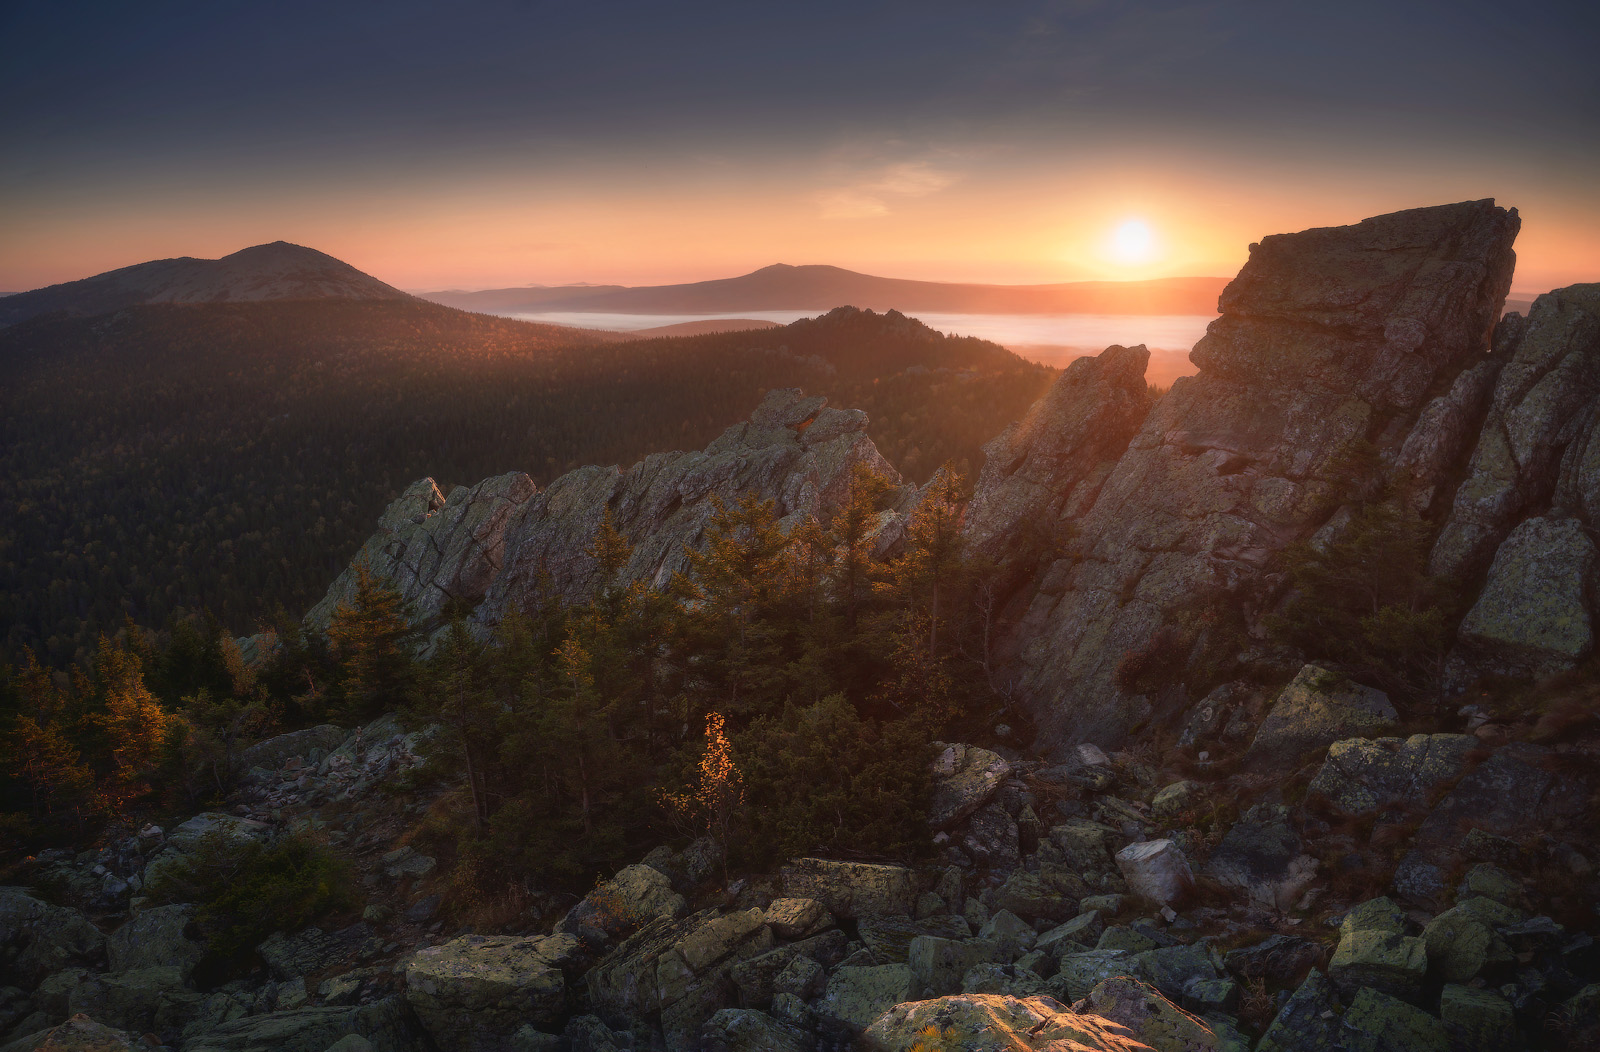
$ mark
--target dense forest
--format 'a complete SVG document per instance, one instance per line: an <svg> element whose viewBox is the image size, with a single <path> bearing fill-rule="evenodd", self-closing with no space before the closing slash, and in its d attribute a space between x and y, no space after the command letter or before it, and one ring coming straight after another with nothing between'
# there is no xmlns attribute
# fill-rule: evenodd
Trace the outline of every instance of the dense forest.
<svg viewBox="0 0 1600 1052"><path fill-rule="evenodd" d="M964 557L958 536L964 482L954 470L938 473L913 517L902 552L888 563L874 556L874 535L889 482L858 466L840 512L782 532L769 500L720 504L690 570L660 589L619 583L569 607L556 603L514 613L489 641L479 641L458 621L425 663L412 657L415 634L399 596L381 580L363 574L356 595L336 612L326 636L301 634L291 623L265 665L247 668L223 626L212 618L184 618L161 636L130 629L99 641L95 657L63 677L29 660L0 674L0 852L64 841L111 819L134 820L219 805L244 775L243 746L274 731L330 720L350 727L399 709L416 725L437 724L423 775L449 790L417 841L451 864L460 891L491 893L523 879L576 890L666 836L706 834L737 863L758 863L811 850L905 856L923 848L931 744L942 732L966 733L1004 705L986 677L984 584L991 570ZM629 558L628 542L607 521L595 533L589 552L615 572ZM232 924L250 912L236 902L224 910Z"/></svg>
<svg viewBox="0 0 1600 1052"><path fill-rule="evenodd" d="M246 635L274 610L302 611L315 601L367 535L382 508L410 481L428 475L449 486L520 468L541 484L583 463L630 463L653 450L699 448L750 411L769 388L794 385L871 414L871 436L899 470L921 483L946 460L975 473L982 443L1016 419L1049 383L1054 373L977 339L946 337L905 316L842 309L779 329L632 341L462 312L418 301L329 301L140 306L97 318L43 317L0 331L0 505L9 511L0 530L0 645L12 663L29 647L46 667L89 662L98 636L131 622L153 628L205 610L230 632Z"/></svg>

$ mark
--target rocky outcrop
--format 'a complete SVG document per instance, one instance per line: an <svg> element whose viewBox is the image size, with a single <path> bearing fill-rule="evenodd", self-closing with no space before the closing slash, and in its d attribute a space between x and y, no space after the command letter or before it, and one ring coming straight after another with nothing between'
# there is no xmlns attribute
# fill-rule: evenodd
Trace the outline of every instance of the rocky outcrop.
<svg viewBox="0 0 1600 1052"><path fill-rule="evenodd" d="M0 888L0 983L28 988L35 986L45 977L70 965L89 964L99 959L104 953L105 937L76 910L44 902L30 894L25 888Z"/></svg>
<svg viewBox="0 0 1600 1052"><path fill-rule="evenodd" d="M1592 442L1596 424L1595 398L1600 392L1600 284L1575 285L1539 296L1526 318L1509 314L1496 331L1496 353L1508 360L1499 373L1490 408L1448 518L1431 554L1432 572L1467 579L1482 571L1517 522L1530 510L1546 503L1561 489L1560 505L1582 513L1590 523L1600 522L1600 488L1583 483L1595 477L1594 464L1600 464L1600 446Z"/></svg>
<svg viewBox="0 0 1600 1052"><path fill-rule="evenodd" d="M507 525L505 568L494 580L476 617L481 624L496 624L507 610L524 606L547 589L567 600L582 599L600 583L598 565L588 551L606 514L634 547L620 579L662 586L689 565L684 547L698 545L720 499L731 503L747 495L774 502L776 515L787 527L807 516L823 517L847 498L853 469L860 464L900 485L899 473L881 456L866 434L868 419L861 411L829 408L824 397L805 397L797 388L770 391L748 421L732 426L702 451L653 454L628 469L588 466L558 478L520 510ZM903 488L901 502L910 501L912 489Z"/></svg>
<svg viewBox="0 0 1600 1052"><path fill-rule="evenodd" d="M585 599L600 582L599 564L588 552L606 515L634 547L618 579L662 586L689 565L684 547L699 545L720 499L731 503L747 495L772 502L786 529L808 516L825 517L847 500L853 469L863 465L898 486L893 501L898 511L883 512L879 526L883 539L897 535L916 495L866 436L868 417L860 411L829 408L824 397L805 397L797 388L770 391L748 421L734 425L702 451L655 453L629 468L589 466L564 474L542 491L522 472L512 472L443 494L431 478L416 481L383 513L377 530L306 618L307 626L324 630L337 606L353 598L360 566L392 584L409 604L414 624L437 627L448 606L476 608L475 623L487 630L506 614L548 594L569 601Z"/></svg>
<svg viewBox="0 0 1600 1052"><path fill-rule="evenodd" d="M532 499L537 489L527 474L512 472L483 481L472 487L455 487L446 498L431 478L414 482L381 516L377 530L306 618L306 624L325 630L336 608L354 599L360 567L396 588L409 605L416 624L436 624L450 600L474 604L481 599L503 564L506 525L514 512Z"/></svg>
<svg viewBox="0 0 1600 1052"><path fill-rule="evenodd" d="M437 1044L447 1052L498 1052L513 1049L512 1036L525 1024L544 1026L556 1023L566 1013L566 984L561 968L575 958L580 944L573 936L523 937L469 935L418 951L406 965L407 1000Z"/></svg>
<svg viewBox="0 0 1600 1052"><path fill-rule="evenodd" d="M1142 345L1133 347L1112 346L1096 357L1076 359L1025 416L984 447L985 458L963 525L969 551L1002 563L1026 561L1031 565L1049 565L1067 538L1062 528L1087 510L1154 403L1144 379L1150 352Z"/></svg>
<svg viewBox="0 0 1600 1052"><path fill-rule="evenodd" d="M1089 506L1073 523L1072 552L1041 573L1003 652L1019 692L1034 712L1044 743L1092 740L1114 744L1155 711L1158 701L1116 673L1126 657L1161 651L1176 664L1207 646L1206 613L1225 604L1257 617L1282 583L1266 570L1277 552L1314 534L1352 494L1348 468L1357 452L1372 447L1391 464L1401 457L1412 434L1424 427L1406 462L1416 485L1443 485L1448 448L1463 429L1482 376L1469 379L1451 402L1460 374L1482 363L1510 281L1518 218L1489 200L1393 213L1350 226L1271 236L1252 248L1250 260L1222 295L1220 316L1190 355L1200 373L1180 381L1153 408ZM983 545L1005 545L1006 536L984 533Z"/></svg>
<svg viewBox="0 0 1600 1052"><path fill-rule="evenodd" d="M1307 753L1329 745L1341 738L1360 733L1380 733L1394 725L1399 715L1383 692L1356 683L1317 665L1305 665L1281 693L1245 753L1250 763L1264 767L1291 767Z"/></svg>
<svg viewBox="0 0 1600 1052"><path fill-rule="evenodd" d="M876 1019L861 1038L861 1046L874 1052L911 1052L915 1049L936 1048L964 1049L968 1052L1030 1052L1060 1049L1080 1050L1084 1052L1133 1052L1150 1048L1125 1026L1094 1015L1080 1015L1046 995L1026 998L974 993L897 1005Z"/></svg>
<svg viewBox="0 0 1600 1052"><path fill-rule="evenodd" d="M1421 811L1431 804L1434 793L1464 770L1468 754L1480 745L1476 738L1468 735L1452 734L1416 735L1407 738L1347 739L1330 744L1324 765L1307 788L1310 795L1325 800L1336 811L1349 815L1368 814L1390 804Z"/></svg>
<svg viewBox="0 0 1600 1052"><path fill-rule="evenodd" d="M1483 590L1459 627L1460 650L1456 656L1478 671L1510 676L1542 676L1572 668L1593 650L1594 637L1588 594L1597 563L1596 547L1583 523L1577 518L1536 517L1525 520L1498 546Z"/></svg>

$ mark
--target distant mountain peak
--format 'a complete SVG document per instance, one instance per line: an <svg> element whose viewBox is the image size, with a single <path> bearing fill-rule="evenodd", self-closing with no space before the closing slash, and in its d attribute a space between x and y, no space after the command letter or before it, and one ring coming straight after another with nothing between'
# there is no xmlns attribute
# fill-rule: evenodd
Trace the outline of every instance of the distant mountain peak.
<svg viewBox="0 0 1600 1052"><path fill-rule="evenodd" d="M183 257L151 261L5 298L0 310L0 324L12 324L36 315L60 311L79 316L93 316L142 304L161 303L199 303L337 299L370 300L410 299L405 293L319 250L279 240L245 248L218 259Z"/></svg>

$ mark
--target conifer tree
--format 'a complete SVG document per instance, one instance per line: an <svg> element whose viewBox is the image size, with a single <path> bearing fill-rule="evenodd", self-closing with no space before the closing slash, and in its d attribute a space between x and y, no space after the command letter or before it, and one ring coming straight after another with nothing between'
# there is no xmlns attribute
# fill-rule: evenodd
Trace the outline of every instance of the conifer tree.
<svg viewBox="0 0 1600 1052"><path fill-rule="evenodd" d="M139 795L149 788L145 781L158 763L171 717L146 687L142 669L135 654L102 636L99 642L96 672L102 699L102 709L93 719L104 734L113 771L113 792L119 801Z"/></svg>
<svg viewBox="0 0 1600 1052"><path fill-rule="evenodd" d="M339 603L330 620L328 634L340 666L343 703L339 715L351 720L368 719L403 703L412 677L413 663L406 644L411 631L403 601L397 590L374 575L366 565L357 566L356 592L348 603Z"/></svg>

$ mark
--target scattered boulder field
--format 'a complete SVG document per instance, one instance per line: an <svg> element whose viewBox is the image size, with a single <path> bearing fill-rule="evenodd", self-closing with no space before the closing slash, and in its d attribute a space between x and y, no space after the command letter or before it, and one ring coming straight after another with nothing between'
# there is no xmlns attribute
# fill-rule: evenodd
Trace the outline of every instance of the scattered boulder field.
<svg viewBox="0 0 1600 1052"><path fill-rule="evenodd" d="M1199 373L1150 398L1143 348L1116 347L1071 365L1025 419L992 441L963 525L969 548L996 562L1005 586L1002 661L1036 739L940 743L922 860L792 858L768 872L726 873L715 843L663 845L599 883L582 900L534 893L516 925L459 926L445 869L406 841L439 792L407 777L428 731L386 717L360 729L312 727L253 745L243 789L221 809L164 829L126 830L86 853L44 852L24 870L30 885L0 889L0 1050L169 1048L181 1052L833 1052L1137 1052L1471 1052L1600 1048L1600 762L1592 653L1600 490L1600 284L1557 290L1497 322L1511 279L1516 212L1478 200L1264 239L1221 299L1222 315L1193 352ZM683 567L682 546L700 543L714 497L756 492L791 517L828 511L853 465L867 462L899 483L866 436L864 415L778 390L705 452L661 454L629 469L583 468L539 490L517 473L448 492L423 479L395 502L362 552L425 617L466 602L486 628L536 584L579 595L599 572L583 544L606 513L635 546L626 576L656 583ZM1333 545L1364 502L1383 502L1436 523L1429 568L1463 588L1435 704L1400 703L1371 676L1267 637L1292 587L1276 558L1297 545ZM158 900L163 875L218 840L267 841L312 830L354 862L363 901L322 926L272 935L250 976L212 983L191 903ZM1553 725L1538 708L1494 712L1481 685L1510 681L1552 696L1591 698L1586 715ZM1226 662L1211 661L1217 634L1185 631L1222 606L1244 614ZM880 550L891 551L920 495L902 484L880 524ZM1127 674L1129 654L1172 661L1157 678ZM347 572L307 619L315 626L353 585Z"/></svg>

